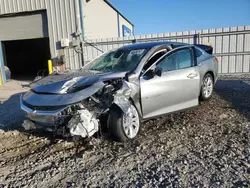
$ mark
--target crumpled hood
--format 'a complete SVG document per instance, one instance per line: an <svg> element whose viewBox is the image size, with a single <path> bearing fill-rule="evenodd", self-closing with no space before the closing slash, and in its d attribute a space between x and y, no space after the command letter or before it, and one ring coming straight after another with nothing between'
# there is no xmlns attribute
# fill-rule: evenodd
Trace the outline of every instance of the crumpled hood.
<svg viewBox="0 0 250 188"><path fill-rule="evenodd" d="M46 77L33 83L30 85L33 90L38 93L59 94L62 90L66 83L76 78L77 78L77 81L74 86L85 87L90 86L98 82L101 82L114 79L121 78L125 77L126 72L114 73L111 72L105 73L93 71L83 70L80 70L72 72L59 74L53 74Z"/></svg>

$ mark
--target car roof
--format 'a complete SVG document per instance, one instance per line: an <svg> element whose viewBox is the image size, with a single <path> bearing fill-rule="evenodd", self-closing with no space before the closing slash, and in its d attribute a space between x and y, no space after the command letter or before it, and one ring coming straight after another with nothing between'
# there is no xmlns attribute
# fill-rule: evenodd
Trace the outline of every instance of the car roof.
<svg viewBox="0 0 250 188"><path fill-rule="evenodd" d="M125 50L140 49L150 49L157 46L168 45L189 45L185 43L175 42L165 41L167 42L152 42L140 43L136 43L124 46L125 47L118 48L121 50Z"/></svg>

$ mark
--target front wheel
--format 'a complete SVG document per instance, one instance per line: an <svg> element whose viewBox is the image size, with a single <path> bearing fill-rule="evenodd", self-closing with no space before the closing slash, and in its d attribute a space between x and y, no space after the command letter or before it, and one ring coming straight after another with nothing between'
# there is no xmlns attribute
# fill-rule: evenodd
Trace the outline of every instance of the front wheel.
<svg viewBox="0 0 250 188"><path fill-rule="evenodd" d="M125 114L121 109L117 108L119 107L111 109L110 112L108 120L108 128L111 135L114 139L121 142L125 142L128 140L133 139L138 135L140 127L140 122L139 115L136 109L132 104L127 114Z"/></svg>
<svg viewBox="0 0 250 188"><path fill-rule="evenodd" d="M200 99L203 101L209 100L212 96L214 88L214 83L212 75L208 73L208 74L205 75L203 79L201 88Z"/></svg>

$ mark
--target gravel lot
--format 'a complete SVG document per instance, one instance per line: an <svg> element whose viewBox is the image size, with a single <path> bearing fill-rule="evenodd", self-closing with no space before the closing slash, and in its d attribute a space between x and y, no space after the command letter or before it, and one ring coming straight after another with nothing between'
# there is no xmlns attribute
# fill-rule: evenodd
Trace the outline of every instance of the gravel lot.
<svg viewBox="0 0 250 188"><path fill-rule="evenodd" d="M216 92L210 101L202 103L199 107L192 110L163 117L143 123L140 135L136 140L123 144L114 142L107 139L93 139L87 144L81 143L79 152L78 143L50 140L47 134L37 135L20 131L8 131L0 133L0 187L101 187L164 187L168 186L177 187L250 187L250 75L236 77L221 77L216 86ZM6 115L12 109L18 109L18 97L0 104L0 111L2 128L6 129L9 120L14 119ZM17 110L15 114L17 118L11 122L11 129L19 127L22 116Z"/></svg>

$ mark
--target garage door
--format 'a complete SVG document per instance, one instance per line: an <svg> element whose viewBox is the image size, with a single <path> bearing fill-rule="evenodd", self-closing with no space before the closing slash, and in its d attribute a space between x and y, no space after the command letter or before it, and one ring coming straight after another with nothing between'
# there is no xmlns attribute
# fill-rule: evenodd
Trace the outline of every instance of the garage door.
<svg viewBox="0 0 250 188"><path fill-rule="evenodd" d="M30 14L19 14L14 16L10 14L10 16L8 15L0 15L0 41L9 40L31 39L38 38L48 37L48 27L47 20L46 11L40 11L42 12L38 12Z"/></svg>

